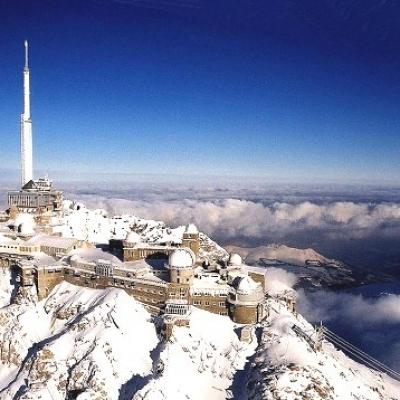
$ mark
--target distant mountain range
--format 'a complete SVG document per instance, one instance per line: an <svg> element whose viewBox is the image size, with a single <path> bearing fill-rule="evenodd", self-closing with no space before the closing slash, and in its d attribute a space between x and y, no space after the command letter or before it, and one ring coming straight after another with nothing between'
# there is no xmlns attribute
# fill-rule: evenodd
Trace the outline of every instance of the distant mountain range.
<svg viewBox="0 0 400 400"><path fill-rule="evenodd" d="M333 288L348 287L379 281L383 277L377 277L370 273L363 273L348 266L342 262L334 259L330 259L320 254L312 249L299 249L277 244L270 244L268 245L250 248L235 246L227 246L225 247L228 252L234 252L240 254L246 264L255 266L274 267L278 267L296 275L299 278L297 287L329 287Z"/></svg>

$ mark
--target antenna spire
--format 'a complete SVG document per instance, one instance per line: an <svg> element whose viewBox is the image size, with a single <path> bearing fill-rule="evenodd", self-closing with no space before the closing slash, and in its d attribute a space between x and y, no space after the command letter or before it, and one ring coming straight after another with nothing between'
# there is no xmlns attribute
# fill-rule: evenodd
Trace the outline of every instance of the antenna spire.
<svg viewBox="0 0 400 400"><path fill-rule="evenodd" d="M28 69L28 41L26 40L24 41L25 51L25 69Z"/></svg>

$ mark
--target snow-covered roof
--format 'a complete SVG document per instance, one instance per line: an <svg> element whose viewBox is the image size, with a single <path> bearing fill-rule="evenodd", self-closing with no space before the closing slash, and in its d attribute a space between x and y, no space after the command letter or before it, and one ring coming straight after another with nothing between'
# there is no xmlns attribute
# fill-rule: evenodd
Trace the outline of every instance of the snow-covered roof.
<svg viewBox="0 0 400 400"><path fill-rule="evenodd" d="M0 235L0 246L15 245L19 244L16 241L1 234Z"/></svg>
<svg viewBox="0 0 400 400"><path fill-rule="evenodd" d="M33 216L29 214L25 213L21 213L19 214L18 214L14 221L13 225L18 228L19 233L22 235L31 235L35 233L35 224Z"/></svg>
<svg viewBox="0 0 400 400"><path fill-rule="evenodd" d="M117 266L123 266L123 264L117 257L98 248L93 248L89 249L78 249L71 252L71 261L78 261L80 260L90 262L107 262Z"/></svg>
<svg viewBox="0 0 400 400"><path fill-rule="evenodd" d="M184 248L178 248L171 253L169 257L169 266L175 268L182 268L191 267L194 265L195 259L194 255L190 249Z"/></svg>
<svg viewBox="0 0 400 400"><path fill-rule="evenodd" d="M48 246L67 249L68 248L74 245L77 241L77 239L71 238L66 238L58 236L44 235L37 235L24 242L28 246L35 246L33 245L42 246Z"/></svg>
<svg viewBox="0 0 400 400"><path fill-rule="evenodd" d="M129 231L127 235L125 241L132 244L136 244L141 242L141 238L140 235L133 231Z"/></svg>
<svg viewBox="0 0 400 400"><path fill-rule="evenodd" d="M250 277L246 275L247 276L242 276L238 278L237 282L235 282L235 285L237 293L246 295L254 293L255 291L259 290L260 286L260 284L256 282Z"/></svg>
<svg viewBox="0 0 400 400"><path fill-rule="evenodd" d="M208 275L203 275L199 278L194 278L192 284L191 291L199 291L210 290L215 291L215 290L227 292L229 290L229 286L223 281L221 281L221 277L217 274L206 274Z"/></svg>
<svg viewBox="0 0 400 400"><path fill-rule="evenodd" d="M240 255L236 253L231 253L229 257L228 264L229 266L233 266L238 267L242 265L242 259Z"/></svg>
<svg viewBox="0 0 400 400"><path fill-rule="evenodd" d="M187 227L185 232L189 234L195 234L199 233L198 229L196 225L192 223L189 223Z"/></svg>

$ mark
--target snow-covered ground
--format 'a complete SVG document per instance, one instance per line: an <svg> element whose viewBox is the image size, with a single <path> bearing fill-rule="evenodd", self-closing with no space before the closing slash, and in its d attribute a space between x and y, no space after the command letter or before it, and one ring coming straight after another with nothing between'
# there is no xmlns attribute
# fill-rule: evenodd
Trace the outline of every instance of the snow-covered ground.
<svg viewBox="0 0 400 400"><path fill-rule="evenodd" d="M193 308L188 327L175 327L168 342L159 334L160 317L152 317L141 304L120 289L112 288L101 290L78 287L64 282L55 287L47 298L39 302L33 290L15 290L9 270L0 270L0 400L50 400L64 399L129 400L271 399L286 400L309 399L374 400L400 399L400 384L351 360L328 343L323 343L321 350L315 351L304 336L294 329L294 324L313 338L316 334L312 326L299 315L292 314L279 300L268 299L269 316L259 325L250 328L250 341L240 341L243 326L235 325L229 318ZM130 231L136 232L141 241L154 244L170 242L180 243L185 227L169 228L163 222L143 219L133 216L108 217L104 210L89 210L83 204L64 202L64 216L52 220L54 231L65 237L85 239L97 244L107 243L110 238L125 239ZM243 256L248 264L264 258L278 260L277 266L288 262L295 268L316 268L321 269L321 265L304 265L311 260L323 264L336 263L311 250L301 250L273 245L254 250L231 248ZM271 294L278 294L293 287L297 278L286 271L276 268L268 268L268 289ZM229 254L202 232L200 258L212 260L226 260ZM342 270L341 263L337 263L329 269Z"/></svg>
<svg viewBox="0 0 400 400"><path fill-rule="evenodd" d="M147 400L166 399L223 399L227 398L250 399L336 399L351 400L400 399L400 385L354 362L325 342L322 351L313 351L307 341L291 329L294 324L313 336L313 328L304 319L289 312L283 304L270 300L271 315L251 334L253 340L249 343L238 340L241 327L235 325L228 317L217 315L193 308L189 327L175 327L170 341L165 343L157 333L158 321L154 321L145 308L122 290L113 288L98 290L77 287L63 282L55 288L46 300L37 302L33 293L27 293L23 301L17 296L12 304L4 305L0 310L0 400L35 399L49 400L72 398L80 400L92 399ZM1 297L6 300L12 289L8 275L0 275ZM162 372L156 372L154 366L160 364L160 359L164 367Z"/></svg>
<svg viewBox="0 0 400 400"><path fill-rule="evenodd" d="M271 315L261 325L261 339L250 369L247 390L248 399L267 400L277 399L284 400L307 399L379 400L400 398L400 383L384 375L370 369L348 358L345 354L338 350L329 342L323 341L321 350L317 351L300 335L293 330L294 324L315 340L317 335L311 325L299 315L294 315L286 310L283 305L271 304Z"/></svg>
<svg viewBox="0 0 400 400"><path fill-rule="evenodd" d="M110 239L125 239L128 233L133 230L138 234L142 242L154 243L154 244L170 242L175 243L181 243L183 233L186 227L180 226L174 229L165 226L163 222L159 221L142 219L132 215L113 216L109 217L104 209L87 209L83 203L78 203L65 200L63 204L63 215L60 217L54 217L51 222L55 233L59 233L65 237L71 237L91 242L97 244L107 244Z"/></svg>

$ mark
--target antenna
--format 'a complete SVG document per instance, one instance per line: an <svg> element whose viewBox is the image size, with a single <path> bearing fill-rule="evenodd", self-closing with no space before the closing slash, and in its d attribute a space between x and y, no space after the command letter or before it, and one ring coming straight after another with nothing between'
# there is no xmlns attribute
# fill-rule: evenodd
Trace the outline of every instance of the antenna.
<svg viewBox="0 0 400 400"><path fill-rule="evenodd" d="M25 69L28 69L28 41L26 40L24 41L25 51Z"/></svg>

